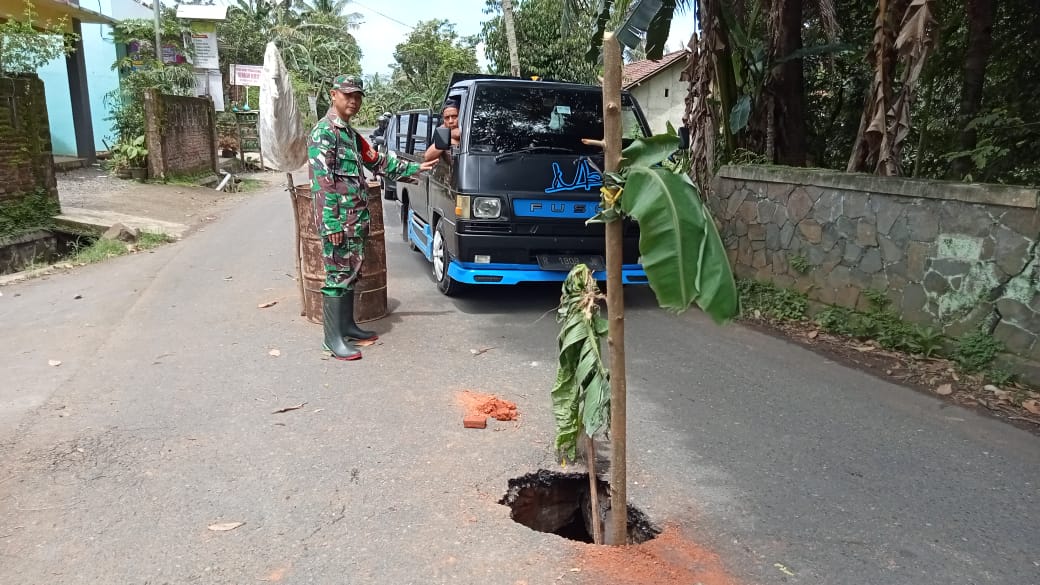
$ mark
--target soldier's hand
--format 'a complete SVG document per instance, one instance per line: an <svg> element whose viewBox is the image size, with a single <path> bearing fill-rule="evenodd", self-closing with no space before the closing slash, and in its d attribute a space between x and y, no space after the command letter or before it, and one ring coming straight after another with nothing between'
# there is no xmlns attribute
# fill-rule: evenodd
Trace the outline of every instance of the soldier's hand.
<svg viewBox="0 0 1040 585"><path fill-rule="evenodd" d="M433 160L424 162L420 166L420 172L424 172L432 170L438 163L438 158Z"/></svg>
<svg viewBox="0 0 1040 585"><path fill-rule="evenodd" d="M332 244L338 246L342 244L343 240L343 232L337 232L329 235L329 239Z"/></svg>

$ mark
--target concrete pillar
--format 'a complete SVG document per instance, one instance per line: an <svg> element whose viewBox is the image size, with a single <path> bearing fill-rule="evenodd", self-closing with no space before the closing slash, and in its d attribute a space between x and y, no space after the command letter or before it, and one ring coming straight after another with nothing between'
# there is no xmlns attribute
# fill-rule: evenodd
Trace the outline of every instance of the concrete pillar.
<svg viewBox="0 0 1040 585"><path fill-rule="evenodd" d="M94 164L96 160L96 155L85 61L81 22L77 19L72 19L72 28L77 37L74 52L66 56L66 62L74 129L76 138L77 150L78 157L86 160L88 164Z"/></svg>

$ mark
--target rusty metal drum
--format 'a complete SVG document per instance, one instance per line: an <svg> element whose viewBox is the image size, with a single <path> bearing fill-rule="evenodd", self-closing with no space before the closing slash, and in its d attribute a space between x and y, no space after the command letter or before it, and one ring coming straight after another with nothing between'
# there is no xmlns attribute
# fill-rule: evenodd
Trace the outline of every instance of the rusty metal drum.
<svg viewBox="0 0 1040 585"><path fill-rule="evenodd" d="M377 320L386 316L388 312L387 287L387 265L382 202L380 184L375 181L368 181L367 186L368 209L371 217L369 231L365 246L365 259L362 267L361 276L355 287L355 320L360 323Z"/></svg>
<svg viewBox="0 0 1040 585"><path fill-rule="evenodd" d="M322 323L322 288L325 278L321 239L318 234L313 213L311 189L309 183L292 186L291 193L296 229L296 259L301 298L301 315L315 323ZM368 182L367 187L368 207L371 218L369 232L365 246L365 260L362 267L361 277L355 285L355 320L360 323L377 320L386 316L388 312L387 289L386 253L381 193L378 182Z"/></svg>
<svg viewBox="0 0 1040 585"><path fill-rule="evenodd" d="M322 323L322 295L321 291L325 278L321 239L318 233L313 214L311 184L294 185L291 192L296 230L297 277L300 283L301 301L301 315L315 323Z"/></svg>

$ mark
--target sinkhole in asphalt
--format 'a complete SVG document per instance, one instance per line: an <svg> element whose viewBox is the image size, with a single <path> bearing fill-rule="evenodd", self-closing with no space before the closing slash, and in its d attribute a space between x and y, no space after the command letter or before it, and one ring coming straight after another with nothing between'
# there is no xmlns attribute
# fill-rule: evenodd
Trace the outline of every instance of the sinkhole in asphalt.
<svg viewBox="0 0 1040 585"><path fill-rule="evenodd" d="M589 479L588 473L563 473L545 470L540 470L509 480L507 493L498 503L509 507L514 521L536 531L554 534L572 540L592 544L592 510ZM628 504L628 544L639 544L652 539L660 533L660 529L653 525L647 516L637 508ZM609 534L610 515L609 510L610 487L608 482L599 479L597 486L600 513L604 520L604 533Z"/></svg>

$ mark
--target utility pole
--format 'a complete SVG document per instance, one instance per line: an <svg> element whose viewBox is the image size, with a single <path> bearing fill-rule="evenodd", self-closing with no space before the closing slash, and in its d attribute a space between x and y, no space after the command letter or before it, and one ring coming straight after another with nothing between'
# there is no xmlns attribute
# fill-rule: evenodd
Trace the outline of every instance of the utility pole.
<svg viewBox="0 0 1040 585"><path fill-rule="evenodd" d="M155 50L156 58L159 63L162 63L162 52L161 29L161 0L152 0L153 2L155 37Z"/></svg>
<svg viewBox="0 0 1040 585"><path fill-rule="evenodd" d="M520 77L520 68L519 61L512 0L502 0L503 18L505 26L510 62L510 71L512 76L516 77Z"/></svg>

